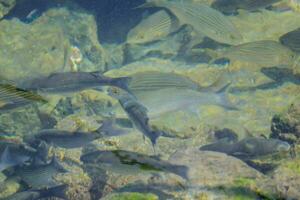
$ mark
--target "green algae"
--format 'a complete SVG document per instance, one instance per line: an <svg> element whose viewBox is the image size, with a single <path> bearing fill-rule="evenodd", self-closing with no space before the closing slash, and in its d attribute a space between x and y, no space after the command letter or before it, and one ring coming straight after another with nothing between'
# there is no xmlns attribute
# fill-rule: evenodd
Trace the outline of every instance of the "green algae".
<svg viewBox="0 0 300 200"><path fill-rule="evenodd" d="M287 162L286 167L295 173L296 173L300 175L300 159L296 159L298 160L293 160L289 162Z"/></svg>
<svg viewBox="0 0 300 200"><path fill-rule="evenodd" d="M110 198L110 200L156 200L160 199L155 195L150 193L145 194L137 193L124 193L120 194L117 194Z"/></svg>

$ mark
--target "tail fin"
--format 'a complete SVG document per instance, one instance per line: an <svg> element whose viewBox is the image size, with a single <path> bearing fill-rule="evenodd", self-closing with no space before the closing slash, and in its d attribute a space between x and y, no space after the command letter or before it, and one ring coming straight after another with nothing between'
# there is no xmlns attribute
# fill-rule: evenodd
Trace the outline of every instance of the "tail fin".
<svg viewBox="0 0 300 200"><path fill-rule="evenodd" d="M62 184L64 185L60 185L49 188L44 189L40 191L41 196L42 198L53 197L57 197L63 199L68 199L66 195L66 190L68 187L68 185L66 184Z"/></svg>
<svg viewBox="0 0 300 200"><path fill-rule="evenodd" d="M228 89L231 84L231 83L232 82L228 83L218 91L216 93L219 95L220 99L220 103L219 101L220 106L221 106L226 109L231 110L238 110L237 106L230 101L228 97Z"/></svg>
<svg viewBox="0 0 300 200"><path fill-rule="evenodd" d="M151 141L154 153L156 154L156 147L155 149L156 145L155 147L158 138L162 135L162 133L164 132L155 130L150 132L152 133L149 135L149 138Z"/></svg>
<svg viewBox="0 0 300 200"><path fill-rule="evenodd" d="M54 166L60 173L65 173L70 172L64 168L55 156L53 156L53 157L50 164Z"/></svg>
<svg viewBox="0 0 300 200"><path fill-rule="evenodd" d="M171 172L172 172L187 180L188 180L188 170L189 170L187 166L179 165L175 166L171 166Z"/></svg>

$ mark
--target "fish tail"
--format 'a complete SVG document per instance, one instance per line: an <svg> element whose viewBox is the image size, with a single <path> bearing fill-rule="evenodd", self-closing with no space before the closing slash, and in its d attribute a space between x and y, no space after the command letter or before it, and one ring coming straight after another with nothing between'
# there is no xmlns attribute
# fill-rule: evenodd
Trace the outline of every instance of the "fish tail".
<svg viewBox="0 0 300 200"><path fill-rule="evenodd" d="M188 167L181 165L177 166L172 166L172 172L187 180L188 178Z"/></svg>
<svg viewBox="0 0 300 200"><path fill-rule="evenodd" d="M157 7L163 4L164 0L147 0L146 3L140 5L134 8L135 9L146 8Z"/></svg>
<svg viewBox="0 0 300 200"><path fill-rule="evenodd" d="M50 197L57 197L63 199L68 199L66 195L66 190L68 186L67 184L63 184L61 185L60 185L49 188L44 189L40 191L41 195L43 198Z"/></svg>
<svg viewBox="0 0 300 200"><path fill-rule="evenodd" d="M236 105L230 101L230 99L228 97L228 91L229 87L231 84L231 82L229 82L218 91L216 93L219 95L220 99L220 105L224 108L225 108L229 110L238 110L237 105Z"/></svg>

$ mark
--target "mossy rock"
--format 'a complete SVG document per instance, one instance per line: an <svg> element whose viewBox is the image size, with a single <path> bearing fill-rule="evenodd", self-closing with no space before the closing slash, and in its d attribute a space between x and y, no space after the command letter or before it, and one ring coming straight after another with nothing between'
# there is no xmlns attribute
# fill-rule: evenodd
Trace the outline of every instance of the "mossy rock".
<svg viewBox="0 0 300 200"><path fill-rule="evenodd" d="M139 193L121 193L123 194L118 194L114 195L110 198L108 199L113 200L158 200L158 197L156 195L149 193L145 194Z"/></svg>

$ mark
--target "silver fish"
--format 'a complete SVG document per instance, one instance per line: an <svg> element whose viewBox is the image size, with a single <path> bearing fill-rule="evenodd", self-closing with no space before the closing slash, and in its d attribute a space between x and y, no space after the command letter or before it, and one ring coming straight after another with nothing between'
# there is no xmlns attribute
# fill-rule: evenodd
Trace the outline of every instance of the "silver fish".
<svg viewBox="0 0 300 200"><path fill-rule="evenodd" d="M255 138L246 138L236 142L229 142L226 140L221 140L215 143L207 145L200 147L200 151L201 150L215 151L225 153L229 155L237 157L241 159L250 159L277 153L284 152L288 152L291 148L289 144L286 142L277 139Z"/></svg>
<svg viewBox="0 0 300 200"><path fill-rule="evenodd" d="M149 120L147 112L148 112L147 108L144 107L144 105L140 104L134 96L120 89L116 88L110 88L108 92L109 95L117 99L124 110L134 125L143 135L144 138L145 136L149 138L152 144L154 150L155 152L155 145L157 140L162 134L162 132L152 130L149 124Z"/></svg>
<svg viewBox="0 0 300 200"><path fill-rule="evenodd" d="M127 77L113 78L108 77L104 76L99 72L66 72L62 73L55 73L50 75L46 77L42 77L31 80L26 81L22 84L23 88L28 90L39 91L49 93L56 93L73 92L80 91L85 89L89 89L98 88L101 86L110 85L118 87L125 89L124 86L126 87L128 79Z"/></svg>
<svg viewBox="0 0 300 200"><path fill-rule="evenodd" d="M199 105L216 105L226 108L224 109L236 110L237 108L228 100L227 95L227 89L230 84L228 84L217 91L212 90L210 87L204 88L200 91L197 91L189 89L184 89L170 88L152 91L147 91L143 92L141 91L134 93L139 102L146 107L149 112L149 117L154 118L161 116L162 114L176 111L186 109L193 108Z"/></svg>
<svg viewBox="0 0 300 200"><path fill-rule="evenodd" d="M170 10L179 20L180 24L188 24L192 25L196 32L202 33L204 35L214 40L222 43L231 44L239 44L242 40L242 36L232 22L225 16L220 12L212 8L207 5L201 3L197 3L186 1L176 1L154 0L149 0L144 4L140 6L140 8L151 7L164 7Z"/></svg>

